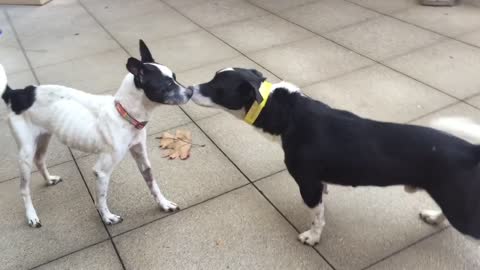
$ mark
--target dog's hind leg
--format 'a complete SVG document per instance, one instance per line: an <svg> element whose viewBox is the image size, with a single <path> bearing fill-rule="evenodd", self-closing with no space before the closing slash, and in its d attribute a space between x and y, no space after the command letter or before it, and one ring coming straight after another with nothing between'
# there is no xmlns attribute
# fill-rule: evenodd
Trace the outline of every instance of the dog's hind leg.
<svg viewBox="0 0 480 270"><path fill-rule="evenodd" d="M137 144L130 148L130 151L132 156L136 162L139 169L149 189L155 200L163 210L169 212L174 211L180 208L174 203L166 199L161 192L155 179L151 171L151 165L147 153L146 148L145 141L142 142Z"/></svg>
<svg viewBox="0 0 480 270"><path fill-rule="evenodd" d="M58 176L53 176L49 174L45 161L48 145L51 138L51 134L41 134L36 138L37 144L34 159L35 164L42 176L45 180L47 185L51 186L56 184L63 180Z"/></svg>
<svg viewBox="0 0 480 270"><path fill-rule="evenodd" d="M96 205L99 212L105 224L110 225L119 223L123 221L123 218L117 215L111 213L108 207L107 202L108 189L111 175L114 168L118 163L123 158L124 154L108 154L102 153L99 158L94 168L94 172L97 178L96 181Z"/></svg>
<svg viewBox="0 0 480 270"><path fill-rule="evenodd" d="M15 117L14 119L10 118L9 120L9 124L18 146L19 152L18 161L19 159L20 179L20 191L26 211L26 216L28 224L32 227L37 228L42 227L32 202L30 186L31 180L31 174L35 150L36 148L35 133L37 131L29 126L22 117Z"/></svg>
<svg viewBox="0 0 480 270"><path fill-rule="evenodd" d="M301 242L308 245L313 246L319 243L323 229L325 225L325 217L324 213L325 211L324 204L322 200L322 196L324 189L324 185L320 182L316 182L308 183L302 182L302 185L300 185L300 189L301 195L305 203L310 209L312 217L312 224L310 229L300 234L298 237Z"/></svg>

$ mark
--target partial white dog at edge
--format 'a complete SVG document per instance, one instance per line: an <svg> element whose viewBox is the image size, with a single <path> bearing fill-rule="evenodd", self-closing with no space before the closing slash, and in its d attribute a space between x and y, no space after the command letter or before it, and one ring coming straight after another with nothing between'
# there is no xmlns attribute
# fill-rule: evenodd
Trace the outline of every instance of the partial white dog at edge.
<svg viewBox="0 0 480 270"><path fill-rule="evenodd" d="M173 211L179 208L176 204L166 199L160 190L151 172L151 165L147 154L145 126L153 111L160 104L184 104L191 98L192 91L181 86L176 80L174 73L167 67L156 63L146 45L140 40L141 61L132 57L128 59L126 67L130 73L125 76L117 93L113 96L91 94L63 86L53 85L28 86L24 89L13 90L7 84L7 77L4 68L0 64L0 95L9 108L7 120L19 148L20 188L25 207L28 224L32 227L42 227L32 202L30 187L32 167L34 163L48 185L54 185L62 180L60 176L49 175L45 162L45 156L50 138L54 135L67 146L86 152L99 154L98 159L93 169L96 176L96 205L105 224L115 224L122 221L121 217L110 212L107 203L107 192L111 175L116 165L130 152L155 200L164 211Z"/></svg>

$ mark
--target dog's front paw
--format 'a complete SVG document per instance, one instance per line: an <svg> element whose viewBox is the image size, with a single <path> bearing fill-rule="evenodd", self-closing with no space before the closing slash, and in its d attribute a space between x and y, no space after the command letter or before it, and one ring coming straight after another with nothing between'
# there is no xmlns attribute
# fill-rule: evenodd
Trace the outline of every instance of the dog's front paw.
<svg viewBox="0 0 480 270"><path fill-rule="evenodd" d="M111 214L107 214L102 216L102 220L103 220L105 224L110 225L112 225L120 223L123 221L123 218L117 215Z"/></svg>
<svg viewBox="0 0 480 270"><path fill-rule="evenodd" d="M419 213L420 218L425 222L425 223L436 226L443 222L446 219L441 211L431 210L424 210Z"/></svg>
<svg viewBox="0 0 480 270"><path fill-rule="evenodd" d="M166 200L164 200L160 202L160 207L161 207L163 211L168 212L172 212L176 211L180 209L176 203Z"/></svg>
<svg viewBox="0 0 480 270"><path fill-rule="evenodd" d="M319 243L321 237L321 233L316 233L311 230L309 230L299 234L298 238L301 243L308 245L313 246Z"/></svg>
<svg viewBox="0 0 480 270"><path fill-rule="evenodd" d="M62 181L63 181L61 177L59 176L50 176L50 177L47 182L47 186L52 186L57 184Z"/></svg>
<svg viewBox="0 0 480 270"><path fill-rule="evenodd" d="M28 225L33 228L40 228L42 226L40 221L38 217L34 216L36 217L27 218L28 220Z"/></svg>

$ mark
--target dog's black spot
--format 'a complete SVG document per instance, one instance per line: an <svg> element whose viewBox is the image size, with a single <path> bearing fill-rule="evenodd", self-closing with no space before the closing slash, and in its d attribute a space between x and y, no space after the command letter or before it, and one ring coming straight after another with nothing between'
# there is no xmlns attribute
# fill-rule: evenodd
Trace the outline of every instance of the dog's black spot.
<svg viewBox="0 0 480 270"><path fill-rule="evenodd" d="M25 111L29 109L33 104L35 100L36 94L36 86L26 86L24 89L20 89L12 90L8 85L2 96L2 98L7 105L9 105L13 112L20 114Z"/></svg>

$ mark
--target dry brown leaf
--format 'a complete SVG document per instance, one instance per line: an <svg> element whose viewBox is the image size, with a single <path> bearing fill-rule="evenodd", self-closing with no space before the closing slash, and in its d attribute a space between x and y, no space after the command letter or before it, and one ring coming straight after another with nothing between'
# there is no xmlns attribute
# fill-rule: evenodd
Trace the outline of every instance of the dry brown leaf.
<svg viewBox="0 0 480 270"><path fill-rule="evenodd" d="M190 152L192 145L192 136L191 131L185 130L177 130L175 136L171 134L166 132L161 135L158 139L160 140L160 148L165 149L171 149L162 157L167 157L170 159L174 159L179 158L184 160L190 157Z"/></svg>
<svg viewBox="0 0 480 270"><path fill-rule="evenodd" d="M172 149L174 148L175 136L167 132L163 132L160 137L158 137L160 145L160 148L164 149L169 148L167 149Z"/></svg>

